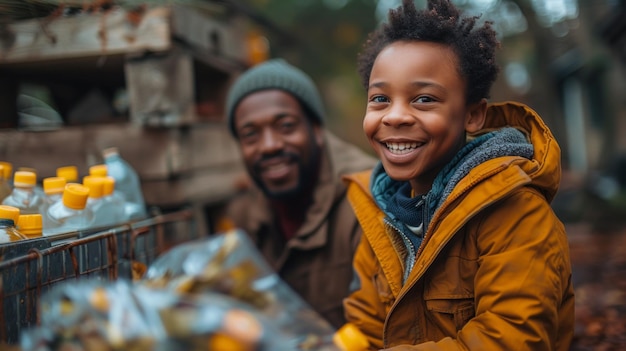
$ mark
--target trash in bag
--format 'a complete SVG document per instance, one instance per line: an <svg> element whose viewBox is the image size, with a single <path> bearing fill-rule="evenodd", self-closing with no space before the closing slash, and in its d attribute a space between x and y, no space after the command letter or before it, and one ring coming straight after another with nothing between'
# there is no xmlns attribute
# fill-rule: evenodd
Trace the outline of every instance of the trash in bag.
<svg viewBox="0 0 626 351"><path fill-rule="evenodd" d="M244 351L261 350L295 350L294 345L290 344L290 336L283 335L272 322L249 305L222 294L206 293L199 295L181 295L172 291L153 289L122 280L111 282L92 280L84 280L68 284L58 285L42 297L40 302L41 322L38 327L24 331L21 338L21 349L26 351L62 350L85 351L142 350L166 351L209 350L239 350Z"/></svg>
<svg viewBox="0 0 626 351"><path fill-rule="evenodd" d="M316 350L325 346L335 350L332 340L335 329L318 314L273 271L244 232L238 229L213 236L207 239L186 243L175 247L157 259L148 270L142 283L155 288L162 288L186 294L204 294L208 292L224 294L248 304L272 321L283 334L292 336L292 350Z"/></svg>

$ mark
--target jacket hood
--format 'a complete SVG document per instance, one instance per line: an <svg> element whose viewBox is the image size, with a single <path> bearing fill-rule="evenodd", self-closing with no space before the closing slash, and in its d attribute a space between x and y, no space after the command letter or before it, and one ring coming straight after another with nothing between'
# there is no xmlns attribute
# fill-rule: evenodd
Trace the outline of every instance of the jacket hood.
<svg viewBox="0 0 626 351"><path fill-rule="evenodd" d="M509 126L514 127L526 134L533 146L534 151L531 160L518 164L522 169L532 180L532 185L541 191L550 203L553 199L559 188L561 176L561 150L553 134L538 114L532 109L524 104L514 102L490 103L487 113L485 129L497 129Z"/></svg>

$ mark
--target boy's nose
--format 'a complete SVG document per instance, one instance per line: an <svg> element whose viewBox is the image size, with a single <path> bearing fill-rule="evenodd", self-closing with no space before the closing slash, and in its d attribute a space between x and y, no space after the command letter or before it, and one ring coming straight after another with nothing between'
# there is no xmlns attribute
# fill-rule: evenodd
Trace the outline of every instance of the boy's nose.
<svg viewBox="0 0 626 351"><path fill-rule="evenodd" d="M393 105L388 111L382 118L382 122L384 125L396 128L413 125L415 122L414 116L410 113L409 109L403 106L399 105Z"/></svg>

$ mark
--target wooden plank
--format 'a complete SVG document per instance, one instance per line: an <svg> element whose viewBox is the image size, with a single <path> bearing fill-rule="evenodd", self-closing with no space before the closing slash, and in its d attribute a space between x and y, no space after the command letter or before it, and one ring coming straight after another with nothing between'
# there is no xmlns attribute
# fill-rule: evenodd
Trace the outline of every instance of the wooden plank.
<svg viewBox="0 0 626 351"><path fill-rule="evenodd" d="M131 21L128 11L120 7L115 7L110 11L76 15L54 19L47 23L42 19L25 20L8 24L8 30L16 35L14 44L9 47L0 47L0 64L24 61L41 61L53 59L87 56L98 56L125 53L139 53L147 50L154 51L163 51L169 49L172 45L170 24L171 8L163 6L148 9L138 22Z"/></svg>

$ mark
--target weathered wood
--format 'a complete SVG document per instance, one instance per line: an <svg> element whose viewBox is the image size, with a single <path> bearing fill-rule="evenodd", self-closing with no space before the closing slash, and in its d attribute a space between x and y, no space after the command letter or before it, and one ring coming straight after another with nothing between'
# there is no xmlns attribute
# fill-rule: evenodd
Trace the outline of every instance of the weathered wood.
<svg viewBox="0 0 626 351"><path fill-rule="evenodd" d="M37 170L39 180L56 175L56 168L68 165L74 165L78 168L80 177L87 175L89 167L103 162L101 153L105 148L114 146L118 148L121 156L135 168L141 179L145 197L148 205L163 205L174 206L195 201L220 201L234 193L237 187L237 181L244 172L239 151L224 123L205 123L183 128L146 128L130 123L117 123L115 124L66 127L57 130L36 132L9 130L0 130L0 160L11 162L15 169L22 167L31 167Z"/></svg>
<svg viewBox="0 0 626 351"><path fill-rule="evenodd" d="M131 21L127 9L116 7L109 11L75 15L50 20L42 19L35 19L16 22L7 25L9 30L15 34L15 40L13 45L6 47L0 46L0 64L5 63L32 61L42 61L52 59L68 58L84 56L97 56L148 51L164 51L170 49L172 44L170 23L171 15L171 7L153 7L146 11L138 22Z"/></svg>

